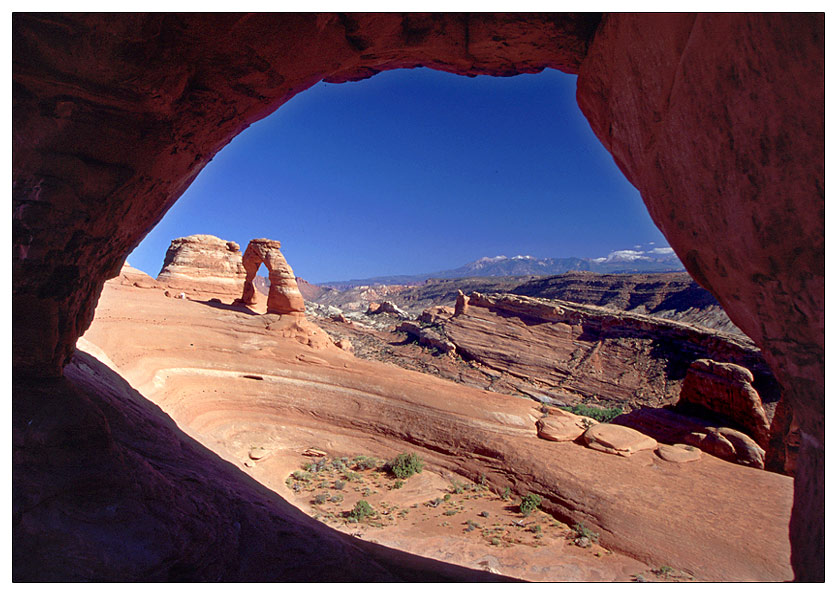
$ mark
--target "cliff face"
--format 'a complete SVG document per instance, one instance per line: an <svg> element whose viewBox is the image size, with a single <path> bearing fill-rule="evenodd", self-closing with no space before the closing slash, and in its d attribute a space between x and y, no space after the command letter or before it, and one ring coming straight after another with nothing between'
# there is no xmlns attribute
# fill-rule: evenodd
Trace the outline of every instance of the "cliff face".
<svg viewBox="0 0 837 595"><path fill-rule="evenodd" d="M203 293L240 296L242 290L246 273L242 262L242 256L238 243L226 241L211 235L192 235L172 240L166 254L163 266L157 278L159 283L171 289Z"/></svg>
<svg viewBox="0 0 837 595"><path fill-rule="evenodd" d="M779 387L755 345L744 337L717 332L683 323L556 300L542 300L507 294L487 296L474 292L457 307L457 315L438 320L437 328L456 348L457 353L510 375L540 383L543 394L559 402L570 403L592 399L607 405L649 406L658 407L674 403L679 398L681 386L693 361L704 358L736 364L749 370L755 378L753 382L771 412L780 398Z"/></svg>
<svg viewBox="0 0 837 595"><path fill-rule="evenodd" d="M725 332L743 334L732 322L712 295L700 286L686 273L614 274L601 274L581 272L572 272L560 275L543 277L483 277L459 279L433 279L418 287L388 286L375 287L382 292L386 290L392 293L390 299L401 307L416 313L434 305L453 305L458 292L509 293L538 298L556 299L642 314L690 323ZM315 300L321 303L341 307L359 300L356 288L342 292L331 290L321 293Z"/></svg>

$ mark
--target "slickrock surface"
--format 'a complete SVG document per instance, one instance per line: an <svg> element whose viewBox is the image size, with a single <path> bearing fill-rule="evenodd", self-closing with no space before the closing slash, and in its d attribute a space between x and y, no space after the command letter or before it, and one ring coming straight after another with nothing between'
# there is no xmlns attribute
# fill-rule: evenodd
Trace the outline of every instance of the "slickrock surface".
<svg viewBox="0 0 837 595"><path fill-rule="evenodd" d="M770 436L768 421L777 407L778 387L755 347L739 335L727 335L696 326L554 300L474 294L474 307L469 296L459 295L455 310L444 306L429 308L415 321L400 322L390 334L385 327L372 331L359 321L352 324L335 324L335 319L317 318L334 340L352 339L359 357L392 363L469 385L511 395L526 396L544 403L567 405L583 403L624 409L677 404L681 413L690 416L687 422L677 422L670 428L658 428L652 423L653 435L681 441L687 433L730 424L749 432L758 441ZM772 471L788 472L785 460L789 455L790 427L777 422L768 465ZM706 364L705 354L734 360L759 370L759 384L770 399L765 407L752 385L754 375L739 364ZM713 453L729 460L754 462L749 455L712 449ZM698 394L691 400L700 402L697 408L681 395L684 378L691 378L687 390ZM695 376L695 365L702 370L708 365L718 374ZM627 425L639 428L634 417L625 417ZM410 340L427 349L416 350ZM448 353L455 357L432 357ZM405 332L408 340L400 340Z"/></svg>
<svg viewBox="0 0 837 595"><path fill-rule="evenodd" d="M300 454L311 447L337 457L368 453L385 459L405 450L421 453L433 477L478 479L481 474L497 493L508 485L514 494L538 493L545 498L541 508L570 524L580 522L600 533L603 547L616 552L598 557L588 550L555 542L556 550L516 546L500 549L462 531L460 524L440 527L416 540L408 523L398 523L393 530L371 532L378 543L480 569L486 554L495 557L497 573L540 580L630 580L631 576L666 564L704 580L785 580L790 578L786 524L792 491L789 477L730 464L709 456L685 466L664 461L648 450L627 458L601 453L570 442L548 442L537 438L534 421L540 416L535 403L461 386L374 362L358 360L333 346L315 350L273 334L257 314L190 301L168 300L152 291L108 284L96 320L85 338L106 352L131 383L160 406L192 436L283 497L294 499L284 479L304 461ZM387 493L388 501L399 502L399 489ZM262 454L256 461L249 455L256 446ZM176 510L167 506L162 518Z"/></svg>
<svg viewBox="0 0 837 595"><path fill-rule="evenodd" d="M157 278L158 283L170 289L203 294L214 294L224 296L233 296L240 295L245 277L245 270L242 264L242 257L238 243L223 240L212 235L198 234L172 240L171 244L166 253L163 266Z"/></svg>
<svg viewBox="0 0 837 595"><path fill-rule="evenodd" d="M298 314L304 316L305 306L303 298L299 290L293 271L281 252L281 242L267 239L253 239L249 243L243 257L243 266L246 272L241 300L244 304L255 304L257 300L255 288L253 282L260 266L263 262L269 273L269 287L267 301L268 312L280 314Z"/></svg>

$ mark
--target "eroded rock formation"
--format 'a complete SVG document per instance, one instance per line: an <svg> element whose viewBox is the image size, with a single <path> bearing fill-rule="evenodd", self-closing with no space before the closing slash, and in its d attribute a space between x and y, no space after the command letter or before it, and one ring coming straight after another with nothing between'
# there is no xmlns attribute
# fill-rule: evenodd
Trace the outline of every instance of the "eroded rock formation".
<svg viewBox="0 0 837 595"><path fill-rule="evenodd" d="M116 276L124 258L178 198L207 162L240 131L320 80L335 82L361 79L386 69L426 66L461 74L508 75L550 67L579 74L578 101L594 130L640 193L652 216L691 274L717 297L734 323L759 344L782 386L801 433L791 528L794 567L799 580L822 580L824 570L824 14L597 15L209 14L17 14L13 15L13 363L16 376L34 379L59 378L78 338L89 325L105 279ZM15 392L15 399L37 400L46 392ZM43 461L29 460L25 464L35 468Z"/></svg>
<svg viewBox="0 0 837 595"><path fill-rule="evenodd" d="M160 286L153 277L140 270L133 267L126 261L119 273L120 282L123 284L141 288L159 288Z"/></svg>
<svg viewBox="0 0 837 595"><path fill-rule="evenodd" d="M476 292L459 298L459 314L445 316L440 313L433 314L434 324L403 323L398 328L414 335L423 342L432 335L450 343L460 355L503 373L540 384L542 394L560 404L573 404L584 398L593 397L610 406L619 404L663 406L677 402L688 369L696 359L707 358L731 363L755 374L754 381L774 409L779 398L779 389L758 349L746 338L673 321L562 301L538 299L508 294L483 295Z"/></svg>
<svg viewBox="0 0 837 595"><path fill-rule="evenodd" d="M205 294L214 294L227 296L240 295L245 276L245 269L242 264L242 257L239 246L236 242L226 241L211 235L198 234L174 239L167 250L162 268L157 278L158 283L170 289Z"/></svg>
<svg viewBox="0 0 837 595"><path fill-rule="evenodd" d="M640 451L656 449L657 445L656 440L633 429L623 426L605 423L601 423L591 427L584 432L582 438L587 446L595 450L612 454L628 457Z"/></svg>
<svg viewBox="0 0 837 595"><path fill-rule="evenodd" d="M758 392L753 387L753 375L747 368L731 363L721 363L708 359L694 360L689 367L680 392L680 401L695 404L725 416L743 426L759 445L766 449L770 438L770 424Z"/></svg>
<svg viewBox="0 0 837 595"><path fill-rule="evenodd" d="M614 418L614 423L631 427L662 442L673 444L683 442L719 458L740 464L764 470L767 465L765 450L747 434L731 428L716 425L704 419L686 415L670 408L659 408L643 407ZM770 461L769 470L781 472L788 468L784 465L783 452L774 453L775 460ZM783 436L777 436L777 443L781 445ZM771 445L772 449L779 447Z"/></svg>
<svg viewBox="0 0 837 595"><path fill-rule="evenodd" d="M293 272L281 252L281 242L267 239L253 239L249 243L243 257L243 267L246 271L241 301L246 304L256 304L256 290L253 283L261 263L265 265L269 274L269 285L267 307L268 313L304 315L305 309L304 300L300 292Z"/></svg>

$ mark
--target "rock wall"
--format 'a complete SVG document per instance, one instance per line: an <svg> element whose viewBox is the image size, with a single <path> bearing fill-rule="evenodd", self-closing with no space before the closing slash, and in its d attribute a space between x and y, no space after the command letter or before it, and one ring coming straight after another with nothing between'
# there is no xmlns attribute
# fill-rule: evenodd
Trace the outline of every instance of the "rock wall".
<svg viewBox="0 0 837 595"><path fill-rule="evenodd" d="M797 495L791 525L797 579L823 578L824 561L819 544L824 543L824 393L825 240L824 227L824 14L714 14L636 15L605 15L579 74L577 98L595 133L642 195L652 217L692 276L716 296L734 323L757 342L782 385L799 424L802 438L796 476Z"/></svg>
<svg viewBox="0 0 837 595"><path fill-rule="evenodd" d="M680 392L680 402L685 402L701 406L711 411L724 415L742 425L761 447L766 448L770 439L770 421L765 412L761 398L753 386L754 377L748 369L732 363L722 363L707 359L698 359L691 363L688 370Z"/></svg>
<svg viewBox="0 0 837 595"><path fill-rule="evenodd" d="M239 245L234 242L226 241L211 235L198 234L174 239L167 250L162 268L156 279L159 283L171 289L202 293L226 295L240 295L246 274Z"/></svg>
<svg viewBox="0 0 837 595"><path fill-rule="evenodd" d="M550 67L579 74L578 100L593 129L642 196L653 218L691 274L721 302L734 323L757 342L782 385L801 433L791 527L794 569L799 580L822 580L824 567L824 14L601 15L225 14L13 14L13 366L17 376L59 378L79 336L88 327L104 281L117 275L124 258L175 202L209 160L238 133L316 82L357 80L387 69L424 66L461 74L510 75Z"/></svg>
<svg viewBox="0 0 837 595"><path fill-rule="evenodd" d="M759 387L773 410L780 397L780 389L755 344L742 336L722 333L687 324L558 300L545 300L507 294L484 295L475 292L459 298L455 316L437 317L435 325L416 325L413 333L421 338L433 332L447 340L459 354L503 373L541 383L543 393L556 402L567 405L591 399L605 406L621 405L632 408L643 406L659 407L676 403L695 361L707 358L724 362L716 365L719 370L731 367L747 376L749 388L755 393L762 416L766 416L761 399L751 383ZM747 427L751 425L753 411L717 406L707 408ZM710 395L715 396L732 386L723 385Z"/></svg>

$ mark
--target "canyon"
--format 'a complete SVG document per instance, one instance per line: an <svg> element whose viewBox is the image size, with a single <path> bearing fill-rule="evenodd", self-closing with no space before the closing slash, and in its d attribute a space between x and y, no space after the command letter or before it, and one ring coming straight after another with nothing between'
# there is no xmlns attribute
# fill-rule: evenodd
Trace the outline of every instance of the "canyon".
<svg viewBox="0 0 837 595"><path fill-rule="evenodd" d="M209 161L240 132L315 83L358 80L388 69L424 66L464 75L511 75L551 68L578 75L577 101L591 127L642 197L653 219L691 276L717 299L731 321L759 347L783 394L775 414L799 435L793 478L704 456L675 464L646 449L625 457L569 443L539 439L526 406L484 391L465 398L456 425L439 422L455 400L440 383L418 393L439 395L423 407L408 381L379 381L371 407L363 397L315 398L313 407L291 389L277 420L334 418L336 427L378 429L399 436L387 456L409 442L439 455L433 464L478 473L475 456L495 460L515 435L521 450L503 463L516 467L515 486L547 495L545 510L570 517L570 509L598 528L609 551L630 552L650 563L688 565L697 577L825 580L824 14L13 14L13 359L13 580L493 580L498 576L355 539L316 522L176 426L173 418L230 443L235 428L221 421L233 410L265 421L273 404L257 389L249 410L227 393L212 404L174 390L197 349L201 380L241 375L238 385L280 383L287 387L352 385L340 360L348 354L295 315L241 313L225 304L169 299L160 290L117 284L117 302L134 306L128 313L108 309L106 280L119 277L126 256L170 208ZM109 316L140 321L124 346L97 345L122 375L75 347L79 338ZM183 307L179 325L166 333L187 360L153 362L153 327L174 307ZM225 367L238 343L271 352L288 372ZM135 389L150 372L162 399L171 398L164 412ZM245 318L243 329L230 338L231 321L213 322L214 315ZM364 361L361 376L368 383L382 368ZM695 535L695 518L697 551L670 536ZM719 430L704 433L707 441L735 437ZM655 517L643 525L631 503ZM599 438L620 451L620 441L604 432ZM125 348L139 352L123 361L116 354ZM405 413L399 426L385 411ZM655 551L670 551L674 559L661 561ZM317 565L298 563L316 555Z"/></svg>

